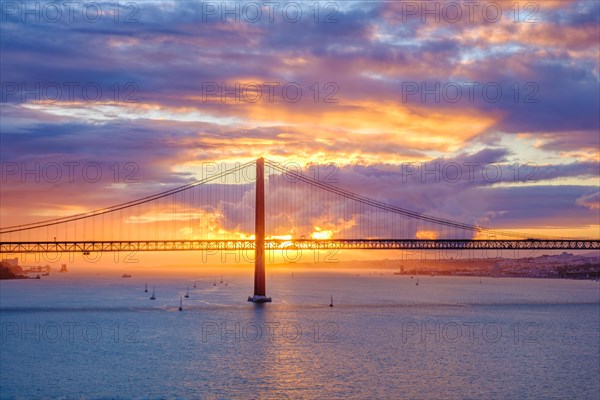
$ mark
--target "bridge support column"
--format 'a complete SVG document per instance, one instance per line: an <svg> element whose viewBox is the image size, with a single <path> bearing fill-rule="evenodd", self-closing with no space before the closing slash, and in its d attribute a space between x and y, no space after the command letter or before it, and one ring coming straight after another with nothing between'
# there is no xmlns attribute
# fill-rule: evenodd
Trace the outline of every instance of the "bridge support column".
<svg viewBox="0 0 600 400"><path fill-rule="evenodd" d="M254 283L254 295L249 297L247 300L256 303L271 302L271 298L266 296L265 263L265 253L264 249L265 235L265 212L264 189L264 159L260 158L256 160L256 189L255 218L255 260Z"/></svg>

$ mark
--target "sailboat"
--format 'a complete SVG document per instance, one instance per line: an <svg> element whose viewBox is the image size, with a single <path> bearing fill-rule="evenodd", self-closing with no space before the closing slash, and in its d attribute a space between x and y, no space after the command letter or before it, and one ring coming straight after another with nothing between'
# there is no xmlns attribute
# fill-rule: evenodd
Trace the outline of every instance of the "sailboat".
<svg viewBox="0 0 600 400"><path fill-rule="evenodd" d="M197 286L196 282L195 280L194 285L193 287L196 288Z"/></svg>
<svg viewBox="0 0 600 400"><path fill-rule="evenodd" d="M223 276L221 275L220 283L222 284L223 282Z"/></svg>
<svg viewBox="0 0 600 400"><path fill-rule="evenodd" d="M333 298L331 295L331 301L329 306L332 307L333 307Z"/></svg>
<svg viewBox="0 0 600 400"><path fill-rule="evenodd" d="M183 310L182 307L182 299L180 296L180 305L178 311L182 311Z"/></svg>
<svg viewBox="0 0 600 400"><path fill-rule="evenodd" d="M154 300L156 299L155 294L155 287L153 287L152 297L151 295L150 300Z"/></svg>
<svg viewBox="0 0 600 400"><path fill-rule="evenodd" d="M145 291L147 294L148 290L148 287L146 282L145 287Z"/></svg>
<svg viewBox="0 0 600 400"><path fill-rule="evenodd" d="M216 286L216 278L213 284L213 286Z"/></svg>
<svg viewBox="0 0 600 400"><path fill-rule="evenodd" d="M189 298L189 288L188 286L187 291L185 295L185 298Z"/></svg>

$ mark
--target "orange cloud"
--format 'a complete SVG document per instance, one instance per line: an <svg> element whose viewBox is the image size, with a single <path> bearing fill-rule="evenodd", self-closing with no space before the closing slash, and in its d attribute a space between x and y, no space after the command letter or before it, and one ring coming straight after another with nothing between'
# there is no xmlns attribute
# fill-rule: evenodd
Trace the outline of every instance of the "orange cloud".
<svg viewBox="0 0 600 400"><path fill-rule="evenodd" d="M421 230L416 232L416 236L415 234L416 239L429 240L435 240L437 237L437 232L435 231L431 231Z"/></svg>

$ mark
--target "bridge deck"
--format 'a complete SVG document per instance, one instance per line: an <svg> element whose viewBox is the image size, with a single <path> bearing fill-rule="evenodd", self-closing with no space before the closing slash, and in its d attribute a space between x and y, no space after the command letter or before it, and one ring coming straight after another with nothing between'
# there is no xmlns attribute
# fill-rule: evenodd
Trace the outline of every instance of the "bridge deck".
<svg viewBox="0 0 600 400"><path fill-rule="evenodd" d="M265 240L265 250L301 249L312 250L389 250L393 249L402 250L516 250L523 249L556 250L587 250L600 249L600 240L474 240L466 239L462 240L376 239L341 239L337 240ZM39 242L0 242L0 253L52 253L146 251L215 251L224 250L231 251L254 250L255 244L253 240L155 240L153 241L73 241Z"/></svg>

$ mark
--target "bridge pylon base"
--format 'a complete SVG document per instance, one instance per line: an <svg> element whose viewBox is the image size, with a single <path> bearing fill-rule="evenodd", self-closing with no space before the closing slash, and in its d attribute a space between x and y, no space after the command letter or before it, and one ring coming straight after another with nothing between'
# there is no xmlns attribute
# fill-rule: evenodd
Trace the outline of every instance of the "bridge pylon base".
<svg viewBox="0 0 600 400"><path fill-rule="evenodd" d="M248 299L249 302L259 303L272 302L272 299L269 297L262 295L252 295L254 296L249 296Z"/></svg>

